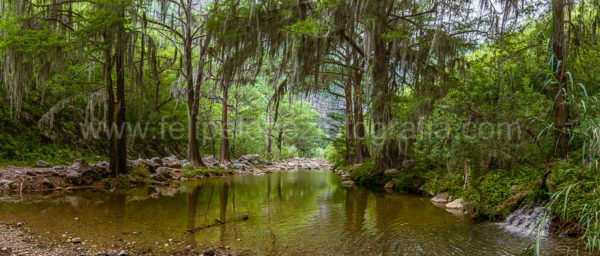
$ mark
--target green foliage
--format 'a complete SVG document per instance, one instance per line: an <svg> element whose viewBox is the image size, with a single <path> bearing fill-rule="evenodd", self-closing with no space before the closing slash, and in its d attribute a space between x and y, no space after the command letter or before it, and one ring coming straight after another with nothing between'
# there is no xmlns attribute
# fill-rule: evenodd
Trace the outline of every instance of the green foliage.
<svg viewBox="0 0 600 256"><path fill-rule="evenodd" d="M350 174L353 181L364 186L369 187L374 187L381 186L391 179L381 174L379 175L373 175L372 171L375 169L375 162L371 159L365 159L362 166L357 166L352 170Z"/></svg>

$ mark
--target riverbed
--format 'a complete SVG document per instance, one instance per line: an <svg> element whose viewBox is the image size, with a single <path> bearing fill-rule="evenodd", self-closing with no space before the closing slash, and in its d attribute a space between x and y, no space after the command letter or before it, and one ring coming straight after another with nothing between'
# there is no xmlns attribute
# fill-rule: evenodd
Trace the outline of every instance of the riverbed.
<svg viewBox="0 0 600 256"><path fill-rule="evenodd" d="M358 187L348 188L341 186L339 177L329 171L297 170L258 175L232 176L192 181L165 187L147 187L113 191L93 190L57 191L46 193L10 194L0 195L0 222L23 223L33 232L56 244L72 243L74 239L86 246L123 248L160 254L176 249L181 250L195 246L215 247L240 254L260 255L516 255L536 241L523 234L508 231L496 223L478 223L471 219L435 206L427 198L411 195L370 190ZM575 254L581 243L573 239L546 237L541 242L543 255Z"/></svg>

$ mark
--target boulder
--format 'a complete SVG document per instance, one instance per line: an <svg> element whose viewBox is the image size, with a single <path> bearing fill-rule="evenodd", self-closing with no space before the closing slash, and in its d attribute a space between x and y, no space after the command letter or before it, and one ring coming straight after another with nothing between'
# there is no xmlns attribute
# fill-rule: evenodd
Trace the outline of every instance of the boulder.
<svg viewBox="0 0 600 256"><path fill-rule="evenodd" d="M9 186L15 182L13 181L12 181L4 179L0 179L0 186Z"/></svg>
<svg viewBox="0 0 600 256"><path fill-rule="evenodd" d="M171 178L172 177L171 172L172 172L171 168L165 167L159 167L154 174L151 175L151 179L159 181L163 181Z"/></svg>
<svg viewBox="0 0 600 256"><path fill-rule="evenodd" d="M340 184L343 186L347 187L351 187L355 185L355 183L351 180L347 180L345 181L344 181Z"/></svg>
<svg viewBox="0 0 600 256"><path fill-rule="evenodd" d="M69 168L66 172L66 178L70 180L70 182L76 185L81 185L83 180L82 178L82 174L74 169Z"/></svg>
<svg viewBox="0 0 600 256"><path fill-rule="evenodd" d="M260 155L256 154L249 154L247 155L243 155L238 159L247 161L251 163L256 163L260 159Z"/></svg>
<svg viewBox="0 0 600 256"><path fill-rule="evenodd" d="M249 167L246 164L242 163L233 163L232 166L233 169L245 169Z"/></svg>
<svg viewBox="0 0 600 256"><path fill-rule="evenodd" d="M163 165L164 167L175 168L181 168L181 162L177 157L172 155L173 156L164 157L162 160Z"/></svg>
<svg viewBox="0 0 600 256"><path fill-rule="evenodd" d="M49 167L50 165L49 163L42 160L37 160L36 162L36 166L39 167Z"/></svg>
<svg viewBox="0 0 600 256"><path fill-rule="evenodd" d="M451 202L446 204L445 207L451 209L462 209L463 207L463 199L461 198L457 198Z"/></svg>
<svg viewBox="0 0 600 256"><path fill-rule="evenodd" d="M386 175L391 175L400 173L399 172L399 170L395 169L389 169L384 172Z"/></svg>
<svg viewBox="0 0 600 256"><path fill-rule="evenodd" d="M156 166L156 165L160 167L161 166L163 165L162 159L158 157L154 157L150 159L150 161L152 164L152 165Z"/></svg>
<svg viewBox="0 0 600 256"><path fill-rule="evenodd" d="M92 171L92 167L83 159L78 159L74 161L72 165L69 169L77 172L81 174L86 173L84 172Z"/></svg>
<svg viewBox="0 0 600 256"><path fill-rule="evenodd" d="M443 203L444 204L448 203L448 192L444 192L444 193L439 194L432 198L431 201L431 202L441 204Z"/></svg>

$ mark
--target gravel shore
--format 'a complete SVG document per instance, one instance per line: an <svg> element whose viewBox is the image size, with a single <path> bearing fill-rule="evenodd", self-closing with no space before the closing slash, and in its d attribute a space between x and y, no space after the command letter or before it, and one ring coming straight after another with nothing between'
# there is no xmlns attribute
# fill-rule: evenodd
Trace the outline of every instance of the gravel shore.
<svg viewBox="0 0 600 256"><path fill-rule="evenodd" d="M90 246L83 243L58 243L49 238L42 235L33 234L23 223L0 223L0 256L26 255L29 256L48 256L93 255L121 256L134 255L235 255L231 253L222 251L215 248L199 248L188 247L184 249L175 249L168 251L155 252L146 250L139 248L104 248L94 245Z"/></svg>

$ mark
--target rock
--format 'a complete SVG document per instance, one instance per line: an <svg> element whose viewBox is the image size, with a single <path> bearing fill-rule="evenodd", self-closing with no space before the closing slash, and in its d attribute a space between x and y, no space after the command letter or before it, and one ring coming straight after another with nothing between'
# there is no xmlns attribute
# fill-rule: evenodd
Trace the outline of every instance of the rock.
<svg viewBox="0 0 600 256"><path fill-rule="evenodd" d="M398 174L400 172L396 169L389 169L384 172L387 176L388 175Z"/></svg>
<svg viewBox="0 0 600 256"><path fill-rule="evenodd" d="M150 159L150 162L154 165L162 166L163 164L162 159L158 157L154 157Z"/></svg>
<svg viewBox="0 0 600 256"><path fill-rule="evenodd" d="M64 170L65 167L63 166L55 166L51 169L56 170Z"/></svg>
<svg viewBox="0 0 600 256"><path fill-rule="evenodd" d="M384 189L393 189L395 184L395 180L394 179L389 181L385 184Z"/></svg>
<svg viewBox="0 0 600 256"><path fill-rule="evenodd" d="M247 155L243 155L238 159L247 161L251 163L256 163L260 159L260 155L256 154L249 154Z"/></svg>
<svg viewBox="0 0 600 256"><path fill-rule="evenodd" d="M463 207L463 199L461 198L457 198L451 202L446 204L445 207L451 209L462 209Z"/></svg>
<svg viewBox="0 0 600 256"><path fill-rule="evenodd" d="M0 179L0 185L5 186L9 186L15 182L13 181L12 181L4 179Z"/></svg>
<svg viewBox="0 0 600 256"><path fill-rule="evenodd" d="M49 163L42 160L37 160L36 162L36 166L39 167L49 167L50 165Z"/></svg>
<svg viewBox="0 0 600 256"><path fill-rule="evenodd" d="M181 161L176 158L178 157L172 155L172 156L162 158L163 166L171 168L181 168Z"/></svg>
<svg viewBox="0 0 600 256"><path fill-rule="evenodd" d="M129 256L130 254L123 250L121 250L118 254L118 256Z"/></svg>
<svg viewBox="0 0 600 256"><path fill-rule="evenodd" d="M442 204L448 203L448 192L444 192L444 193L439 194L432 198L431 201L431 202L440 204L444 203Z"/></svg>
<svg viewBox="0 0 600 256"><path fill-rule="evenodd" d="M232 163L232 168L235 169L244 169L248 168L248 166L242 163L234 163L233 165Z"/></svg>
<svg viewBox="0 0 600 256"><path fill-rule="evenodd" d="M72 169L68 169L66 172L66 178L70 180L71 183L78 185L82 183L82 174Z"/></svg>
<svg viewBox="0 0 600 256"><path fill-rule="evenodd" d="M53 188L54 186L50 181L48 178L44 178L43 181L43 185L50 188Z"/></svg>
<svg viewBox="0 0 600 256"><path fill-rule="evenodd" d="M351 178L351 174L347 172L345 172L339 176L344 180L350 180Z"/></svg>
<svg viewBox="0 0 600 256"><path fill-rule="evenodd" d="M169 179L172 177L171 172L172 172L171 168L165 167L159 167L156 171L156 173L152 175L151 176L151 177L153 180L162 181Z"/></svg>
<svg viewBox="0 0 600 256"><path fill-rule="evenodd" d="M71 243L81 243L81 238L75 237L77 238L72 238L71 241Z"/></svg>
<svg viewBox="0 0 600 256"><path fill-rule="evenodd" d="M355 183L351 180L347 180L345 181L344 181L340 184L343 186L347 187L351 187L355 185Z"/></svg>
<svg viewBox="0 0 600 256"><path fill-rule="evenodd" d="M504 212L511 212L516 209L517 206L526 198L529 193L529 191L522 191L518 193L514 195L513 195L498 205L494 213L499 216L503 215Z"/></svg>
<svg viewBox="0 0 600 256"><path fill-rule="evenodd" d="M76 171L80 173L82 173L86 171L91 170L91 168L87 162L83 159L78 159L74 161L71 167Z"/></svg>

